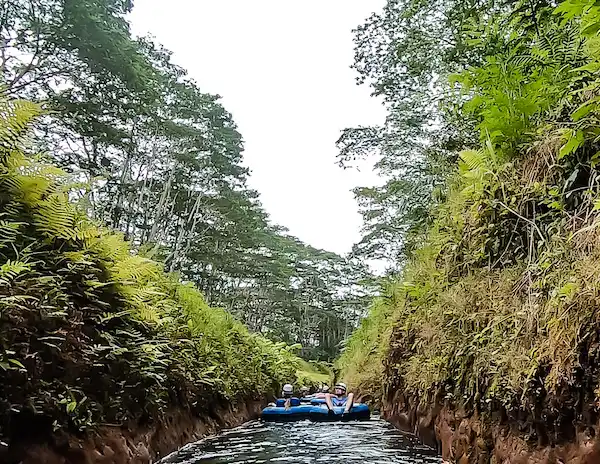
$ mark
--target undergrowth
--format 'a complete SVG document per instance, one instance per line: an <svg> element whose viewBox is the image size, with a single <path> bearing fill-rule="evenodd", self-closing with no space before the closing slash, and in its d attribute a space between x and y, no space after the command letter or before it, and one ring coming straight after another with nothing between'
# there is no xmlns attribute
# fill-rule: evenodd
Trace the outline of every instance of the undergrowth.
<svg viewBox="0 0 600 464"><path fill-rule="evenodd" d="M384 358L387 354L387 347L390 342L393 308L397 302L398 292L398 285L390 284L382 293L382 295L375 299L369 309L368 317L364 318L360 325L346 342L342 352L342 356L335 362L335 367L341 374L341 379L350 384L352 388L358 389L361 393L370 394L380 398L383 381L383 364Z"/></svg>
<svg viewBox="0 0 600 464"><path fill-rule="evenodd" d="M251 333L224 310L208 307L198 290L164 273L160 264L132 253L122 236L92 222L76 204L85 188L64 172L45 162L43 158L28 152L27 132L40 111L39 106L23 101L8 101L0 100L0 297L0 442L9 443L13 439L31 435L32 429L49 433L58 429L77 431L105 423L120 424L158 420L170 407L186 408L199 415L208 414L220 404L261 398L276 390L282 383L294 381L300 362L292 348Z"/></svg>
<svg viewBox="0 0 600 464"><path fill-rule="evenodd" d="M333 374L331 368L326 363L317 361L308 361L301 359L298 364L297 379L297 386L300 387L304 386L310 388L315 389L324 384L331 385L333 380Z"/></svg>
<svg viewBox="0 0 600 464"><path fill-rule="evenodd" d="M600 8L595 2L570 0L544 12L534 29L522 30L512 22L513 30L494 40L505 40L480 68L471 68L454 77L451 83L465 94L462 116L476 122L480 135L480 145L461 153L459 164L449 179L445 200L432 211L434 219L425 243L404 268L401 278L374 302L369 316L351 337L338 363L346 380L381 395L399 390L420 396L443 388L447 398L484 409L497 405L533 411L534 404L554 398L553 408L585 408L586 400L597 400L600 360L598 329L600 296L600 184L597 170L600 157L600 77Z"/></svg>

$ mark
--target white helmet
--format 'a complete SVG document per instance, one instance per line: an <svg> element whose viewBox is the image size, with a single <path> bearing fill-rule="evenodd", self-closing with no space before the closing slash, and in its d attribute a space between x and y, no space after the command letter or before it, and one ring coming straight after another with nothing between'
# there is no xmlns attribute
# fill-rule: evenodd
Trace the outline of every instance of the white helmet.
<svg viewBox="0 0 600 464"><path fill-rule="evenodd" d="M283 387L283 393L292 394L293 392L293 386L290 384L285 384Z"/></svg>
<svg viewBox="0 0 600 464"><path fill-rule="evenodd" d="M321 392L326 393L329 391L329 386L325 384L321 387Z"/></svg>
<svg viewBox="0 0 600 464"><path fill-rule="evenodd" d="M340 389L344 391L344 394L347 390L347 387L345 383L340 383L342 382L335 384L335 389Z"/></svg>

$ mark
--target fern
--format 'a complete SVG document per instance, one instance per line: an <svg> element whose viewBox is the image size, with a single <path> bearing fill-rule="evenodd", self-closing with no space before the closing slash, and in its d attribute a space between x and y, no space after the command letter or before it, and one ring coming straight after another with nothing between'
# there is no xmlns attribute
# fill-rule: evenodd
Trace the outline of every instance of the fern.
<svg viewBox="0 0 600 464"><path fill-rule="evenodd" d="M115 265L112 272L115 280L126 282L130 281L141 282L154 278L161 272L159 265L155 261L137 256L128 254L128 256L120 260Z"/></svg>
<svg viewBox="0 0 600 464"><path fill-rule="evenodd" d="M465 172L478 170L486 164L486 158L485 154L483 150L465 150L460 153L461 166L461 170Z"/></svg>
<svg viewBox="0 0 600 464"><path fill-rule="evenodd" d="M40 231L44 232L48 238L54 239L57 238L69 240L74 240L76 233L75 229L76 219L76 212L73 207L69 204L64 196L58 196L52 195L48 199L38 201L35 206L35 211L33 215L36 224Z"/></svg>
<svg viewBox="0 0 600 464"><path fill-rule="evenodd" d="M3 318L0 331L3 347L18 346L22 353L34 352L36 359L35 375L28 371L26 391L13 392L25 376L4 380L14 369L7 369L4 358L0 359L0 383L9 387L5 391L7 404L18 404L25 397L41 413L56 418L61 425L81 419L88 424L145 416L160 417L174 388L186 403L208 398L239 398L266 394L275 384L294 379L297 369L296 355L283 344L273 344L256 335L250 335L245 327L224 310L210 308L197 289L163 273L161 264L134 254L122 236L97 225L71 199L73 190L81 187L71 177L35 156L26 155L28 125L39 112L34 105L4 102L0 99L0 185L2 208L0 215L0 251L4 260L0 268L0 288L12 294L0 294L0 308ZM58 377L45 366L64 364L65 352L69 354L69 365L92 378L103 377L97 385L68 376ZM15 356L10 366L28 366L33 364ZM90 416L77 417L83 403L90 406ZM0 423L7 418L0 411Z"/></svg>
<svg viewBox="0 0 600 464"><path fill-rule="evenodd" d="M26 133L32 121L41 114L41 108L37 105L28 101L0 99L0 163L4 164L13 151L22 149L26 143Z"/></svg>
<svg viewBox="0 0 600 464"><path fill-rule="evenodd" d="M0 219L0 249L6 245L14 242L18 236L19 230L26 223L20 222L8 221Z"/></svg>
<svg viewBox="0 0 600 464"><path fill-rule="evenodd" d="M20 275L27 272L31 269L32 265L33 264L25 262L19 261L13 261L9 260L0 266L0 284L7 285L14 280Z"/></svg>
<svg viewBox="0 0 600 464"><path fill-rule="evenodd" d="M123 239L122 234L112 233L104 233L99 234L98 239L91 242L89 246L90 251L96 253L104 259L104 260L116 262L130 256L129 248L127 244Z"/></svg>

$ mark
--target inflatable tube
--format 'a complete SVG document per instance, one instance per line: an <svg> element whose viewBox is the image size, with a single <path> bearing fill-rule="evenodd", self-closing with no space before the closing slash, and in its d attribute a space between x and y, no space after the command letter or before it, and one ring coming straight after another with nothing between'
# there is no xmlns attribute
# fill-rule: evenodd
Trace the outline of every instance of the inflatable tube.
<svg viewBox="0 0 600 464"><path fill-rule="evenodd" d="M289 398L290 402L290 406L299 406L301 405L301 401L299 398L293 397ZM280 398L276 400L276 407L284 407L285 405L286 399L284 398Z"/></svg>
<svg viewBox="0 0 600 464"><path fill-rule="evenodd" d="M344 414L345 407L333 407L334 414L330 414L326 405L313 406L309 413L309 420L319 422L328 421L355 421L370 420L370 414L369 407L365 404L355 404L351 409L349 413Z"/></svg>
<svg viewBox="0 0 600 464"><path fill-rule="evenodd" d="M262 410L261 419L265 421L296 421L308 419L311 409L314 407L310 405L291 406L287 411L284 407L267 407Z"/></svg>
<svg viewBox="0 0 600 464"><path fill-rule="evenodd" d="M325 404L326 402L325 398L314 398L310 400L310 403L313 405L318 405Z"/></svg>

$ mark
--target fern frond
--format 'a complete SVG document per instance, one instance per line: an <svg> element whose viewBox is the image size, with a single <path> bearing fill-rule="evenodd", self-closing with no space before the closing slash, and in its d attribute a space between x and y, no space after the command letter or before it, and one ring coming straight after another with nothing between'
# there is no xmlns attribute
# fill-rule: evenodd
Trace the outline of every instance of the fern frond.
<svg viewBox="0 0 600 464"><path fill-rule="evenodd" d="M461 164L465 170L470 171L476 170L482 167L486 162L486 157L485 153L481 150L465 150L460 153L460 158Z"/></svg>
<svg viewBox="0 0 600 464"><path fill-rule="evenodd" d="M22 222L15 222L3 220L0 220L0 248L6 244L14 242L17 238L20 227L25 224Z"/></svg>
<svg viewBox="0 0 600 464"><path fill-rule="evenodd" d="M161 316L157 310L153 307L149 305L143 305L139 307L138 314L141 320L146 321L144 322L159 323L161 320Z"/></svg>
<svg viewBox="0 0 600 464"><path fill-rule="evenodd" d="M149 259L140 257L135 255L129 255L129 256L115 264L112 271L113 276L115 280L125 282L130 281L143 282L151 278L155 278L160 275L161 269L158 263Z"/></svg>
<svg viewBox="0 0 600 464"><path fill-rule="evenodd" d="M42 113L41 107L34 103L22 100L14 100L0 99L0 163L4 163L11 153L10 152L22 147L26 141L26 132L33 120Z"/></svg>
<svg viewBox="0 0 600 464"><path fill-rule="evenodd" d="M52 195L47 199L38 201L33 216L37 227L51 239L58 238L72 240L76 238L75 230L77 213L75 209L63 195Z"/></svg>
<svg viewBox="0 0 600 464"><path fill-rule="evenodd" d="M124 240L122 234L110 233L104 233L99 230L99 235L96 240L92 241L89 246L90 251L97 253L101 259L115 262L119 260L124 259L130 256L129 248L127 244Z"/></svg>
<svg viewBox="0 0 600 464"><path fill-rule="evenodd" d="M9 283L15 280L19 275L29 271L32 267L31 263L20 261L13 261L9 260L0 266L0 282Z"/></svg>

